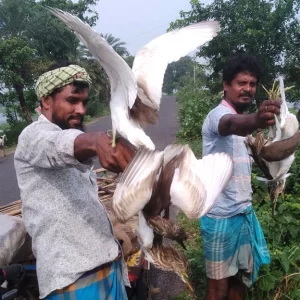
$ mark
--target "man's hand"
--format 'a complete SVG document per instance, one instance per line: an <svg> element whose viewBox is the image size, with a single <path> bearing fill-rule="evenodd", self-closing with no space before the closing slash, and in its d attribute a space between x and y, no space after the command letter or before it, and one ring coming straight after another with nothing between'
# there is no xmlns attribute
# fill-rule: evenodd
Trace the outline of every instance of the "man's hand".
<svg viewBox="0 0 300 300"><path fill-rule="evenodd" d="M278 115L280 112L280 100L266 100L264 101L263 101L259 108L258 112L256 114L256 120L258 128L264 129L275 124L275 115Z"/></svg>
<svg viewBox="0 0 300 300"><path fill-rule="evenodd" d="M110 171L117 173L123 172L127 165L133 157L135 153L135 147L128 141L122 137L116 138L116 147L112 148L112 139L105 133L98 137L100 138L97 141L97 155L99 159L101 166Z"/></svg>
<svg viewBox="0 0 300 300"><path fill-rule="evenodd" d="M102 167L110 171L117 173L123 172L127 165L131 160L135 153L135 148L130 142L125 139L121 137L116 139L116 147L112 148L112 138L103 132L95 132L91 133L80 134L75 140L74 145L74 156L78 161L83 162L90 158L97 156L99 160Z"/></svg>

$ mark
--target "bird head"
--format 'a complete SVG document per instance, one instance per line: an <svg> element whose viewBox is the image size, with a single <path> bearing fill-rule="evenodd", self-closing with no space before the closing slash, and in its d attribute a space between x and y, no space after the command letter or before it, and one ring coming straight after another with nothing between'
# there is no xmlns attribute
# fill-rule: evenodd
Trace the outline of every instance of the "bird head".
<svg viewBox="0 0 300 300"><path fill-rule="evenodd" d="M272 182L268 184L268 189L270 196L271 200L276 202L277 199L280 194L283 193L285 185L285 179L282 179L275 182Z"/></svg>
<svg viewBox="0 0 300 300"><path fill-rule="evenodd" d="M177 224L175 222L174 227L174 239L182 246L185 251L186 249L186 245L185 247L184 241L186 241L188 237L184 229Z"/></svg>

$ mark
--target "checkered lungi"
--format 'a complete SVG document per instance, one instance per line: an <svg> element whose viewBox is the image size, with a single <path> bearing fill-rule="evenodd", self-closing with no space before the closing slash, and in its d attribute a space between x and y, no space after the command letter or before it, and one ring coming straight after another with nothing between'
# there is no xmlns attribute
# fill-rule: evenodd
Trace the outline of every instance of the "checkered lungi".
<svg viewBox="0 0 300 300"><path fill-rule="evenodd" d="M217 280L227 278L238 274L246 286L251 286L255 280L262 265L270 263L270 258L265 239L262 230L251 205L246 209L242 213L229 218L216 219L205 216L200 219L201 229L204 245L204 253L206 261L206 273L208 278Z"/></svg>
<svg viewBox="0 0 300 300"><path fill-rule="evenodd" d="M82 276L74 283L69 286L59 290L54 291L48 296L43 299L48 300L128 300L122 276L120 261L114 261L111 263L109 263L94 270L86 273Z"/></svg>

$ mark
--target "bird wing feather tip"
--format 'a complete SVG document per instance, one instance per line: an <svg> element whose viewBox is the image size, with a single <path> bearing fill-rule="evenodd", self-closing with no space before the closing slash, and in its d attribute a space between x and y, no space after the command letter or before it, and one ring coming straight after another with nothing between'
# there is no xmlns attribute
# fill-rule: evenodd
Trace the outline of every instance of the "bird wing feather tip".
<svg viewBox="0 0 300 300"><path fill-rule="evenodd" d="M137 85L134 74L131 69L121 56L110 46L106 40L97 33L86 23L77 17L67 12L52 8L47 8L50 12L64 23L78 38L86 47L104 69L109 78L112 92L112 99L117 99L120 97L124 99L128 107L132 107L135 102L137 94ZM126 86L124 83L126 80Z"/></svg>
<svg viewBox="0 0 300 300"><path fill-rule="evenodd" d="M133 216L143 209L146 204L150 201L154 183L162 165L163 161L163 152L155 151L151 151L144 148L141 148L130 163L125 170L115 191L113 199L113 208L115 213L120 220L125 220Z"/></svg>
<svg viewBox="0 0 300 300"><path fill-rule="evenodd" d="M273 180L269 180L265 178L258 176L256 176L256 179L259 181L266 182L270 182Z"/></svg>
<svg viewBox="0 0 300 300"><path fill-rule="evenodd" d="M203 183L207 193L207 196L201 214L202 217L204 215L208 212L215 202L220 194L226 186L231 178L233 173L233 163L232 159L228 154L224 153L217 153L215 154L211 154L203 157L202 160L199 160L197 166L197 172L199 175L201 182Z"/></svg>
<svg viewBox="0 0 300 300"><path fill-rule="evenodd" d="M183 164L183 165L175 169L170 189L171 203L179 208L188 218L193 219L197 219L202 210L203 204L206 197L206 191L202 183L199 178L195 175L194 171Z"/></svg>

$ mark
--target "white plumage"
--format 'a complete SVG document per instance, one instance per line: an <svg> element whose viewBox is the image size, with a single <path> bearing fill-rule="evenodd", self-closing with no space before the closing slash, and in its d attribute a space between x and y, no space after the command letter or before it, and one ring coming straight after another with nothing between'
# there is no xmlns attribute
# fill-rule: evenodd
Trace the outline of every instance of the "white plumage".
<svg viewBox="0 0 300 300"><path fill-rule="evenodd" d="M233 168L233 162L229 155L222 153L211 154L198 160L188 145L168 145L164 151L149 150L144 147L140 148L133 159L126 168L120 179L115 191L112 202L112 207L115 214L118 219L124 222L139 213L139 222L137 228L138 237L142 248L149 250L152 246L154 236L153 229L147 224L147 219L158 215L172 204L178 207L188 218L197 219L206 214L210 209L232 176Z"/></svg>
<svg viewBox="0 0 300 300"><path fill-rule="evenodd" d="M147 123L156 123L157 119L157 114L160 104L164 74L167 66L170 62L177 61L180 57L184 56L215 37L220 28L218 22L214 21L208 21L188 26L184 28L167 33L153 40L139 51L135 58L132 71L127 64L100 35L93 31L91 27L83 22L78 18L66 12L53 8L49 8L52 14L64 22L77 36L80 40L97 60L107 73L111 86L111 99L110 104L112 121L113 137L113 142L117 132L137 147L143 146L153 150L155 147L152 141L145 133L141 126Z"/></svg>
<svg viewBox="0 0 300 300"><path fill-rule="evenodd" d="M299 129L299 124L297 119L295 115L289 112L286 100L285 93L283 78L282 75L278 77L281 99L281 105L279 119L275 115L275 120L276 122L274 126L270 128L268 136L271 141L268 142L267 145L276 141L280 141L289 138L295 134ZM263 178L258 177L258 179L267 182L276 182L282 180L284 188L285 180L290 174L288 172L295 158L295 154L293 153L288 157L280 161L276 161L272 162L265 161L268 168L270 174L273 178L272 180L268 180Z"/></svg>
<svg viewBox="0 0 300 300"><path fill-rule="evenodd" d="M143 209L148 215L154 212L158 214L172 203L182 210L189 218L199 218L208 212L232 176L233 168L233 162L229 155L222 153L218 153L209 155L197 160L189 146L175 145L167 146L164 151L153 151L142 148L138 151L135 157L129 164L121 177L112 200L112 205L114 212L118 219L125 221L138 213ZM147 210L146 204L150 204L151 210Z"/></svg>
<svg viewBox="0 0 300 300"><path fill-rule="evenodd" d="M188 218L197 219L206 214L211 208L219 195L228 183L232 175L233 169L233 162L229 155L222 153L210 154L198 160L196 158L190 149L186 148L187 155L184 159L183 164L176 168L170 191L171 198L171 202L182 210Z"/></svg>
<svg viewBox="0 0 300 300"><path fill-rule="evenodd" d="M231 177L233 166L232 160L225 154L217 154L206 157L198 161L188 146L170 145L163 151L153 151L155 147L152 141L145 133L142 127L146 123L155 124L157 121L161 98L164 75L168 64L177 60L214 38L220 29L219 23L215 21L200 22L162 35L150 42L137 53L131 70L126 63L101 36L93 31L91 27L72 15L57 9L49 8L51 12L69 27L97 60L107 73L111 86L111 98L110 103L113 134L113 142L117 132L135 146L140 149L123 174L116 188L112 202L112 207L117 218L123 222L139 213L139 221L137 232L141 244L144 249L151 249L154 235L152 230L148 225L145 216L157 215L172 203L176 205L190 218L198 218L208 211Z"/></svg>
<svg viewBox="0 0 300 300"><path fill-rule="evenodd" d="M219 30L219 23L216 21L208 21L195 24L161 35L153 40L136 53L132 69L136 79L139 88L138 95L141 100L145 104L158 110L159 109L162 92L162 88L165 71L169 63L174 62L205 43L213 39Z"/></svg>
<svg viewBox="0 0 300 300"><path fill-rule="evenodd" d="M163 152L153 151L147 151L141 155L135 155L130 164L125 170L120 179L113 196L112 207L119 220L124 222L131 218L144 208L144 207L149 201L152 195L153 186L158 180L162 171L163 157Z"/></svg>

